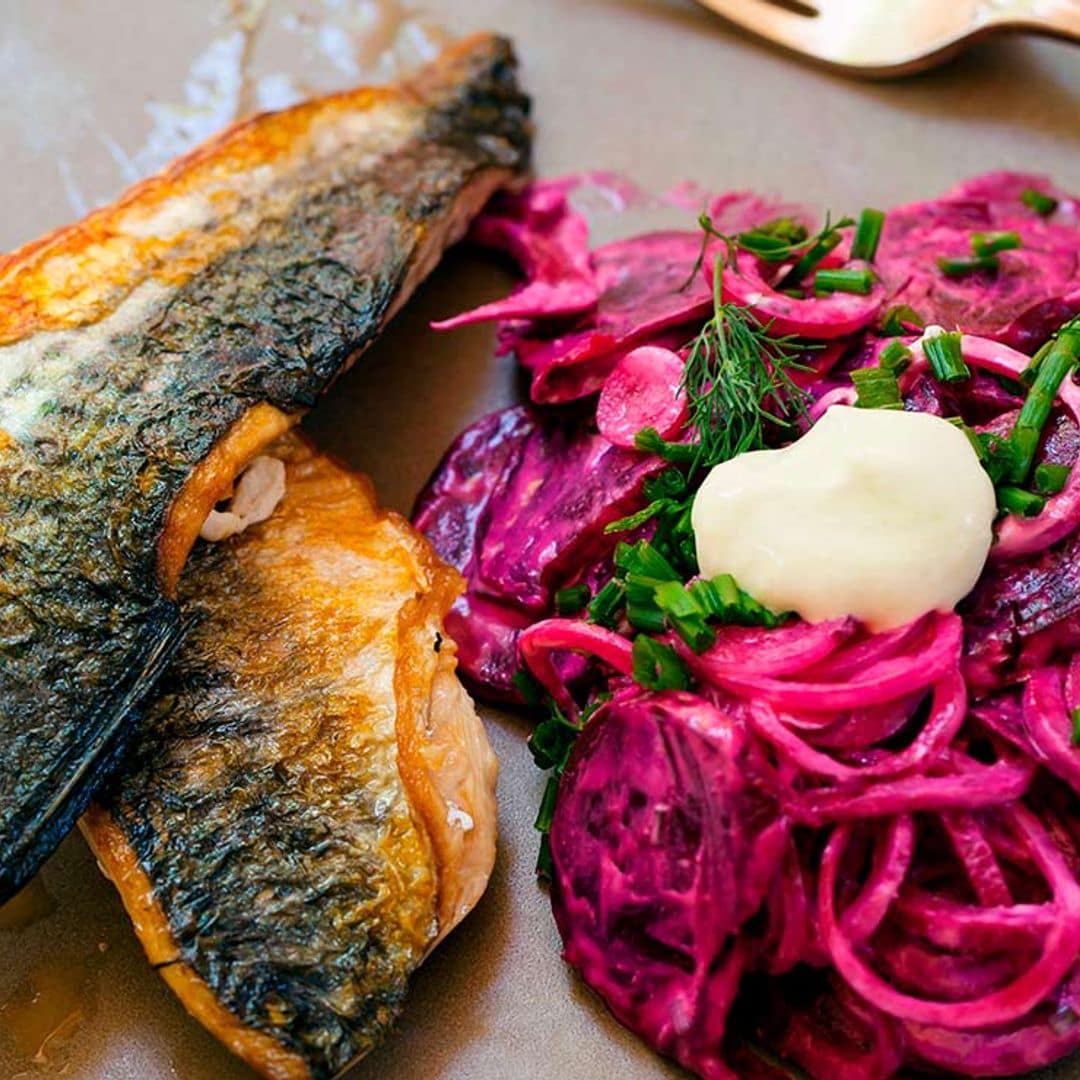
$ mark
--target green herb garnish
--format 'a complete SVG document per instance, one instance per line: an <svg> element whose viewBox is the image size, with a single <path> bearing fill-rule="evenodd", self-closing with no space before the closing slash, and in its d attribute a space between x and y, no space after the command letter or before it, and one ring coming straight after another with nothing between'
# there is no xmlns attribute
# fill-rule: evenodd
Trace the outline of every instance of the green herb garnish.
<svg viewBox="0 0 1080 1080"><path fill-rule="evenodd" d="M1027 518L1033 518L1039 516L1045 508L1045 499L1040 496L1018 487L1005 485L996 489L998 508L1004 512Z"/></svg>
<svg viewBox="0 0 1080 1080"><path fill-rule="evenodd" d="M588 585L580 584L559 590L554 596L554 604L557 614L561 616L570 616L580 613L590 601L591 593Z"/></svg>
<svg viewBox="0 0 1080 1080"><path fill-rule="evenodd" d="M723 574L711 579L700 579L691 583L687 588L708 618L727 624L773 628L778 626L787 618L787 614L778 614L766 607L738 586L731 574Z"/></svg>
<svg viewBox="0 0 1080 1080"><path fill-rule="evenodd" d="M974 233L971 239L971 248L973 253L972 257L943 257L938 260L939 267L948 277L959 277L976 272L996 272L1000 266L998 254L1003 251L1016 249L1022 247L1022 239L1017 232L1004 232Z"/></svg>
<svg viewBox="0 0 1080 1080"><path fill-rule="evenodd" d="M814 278L815 292L824 293L842 292L866 296L872 291L875 276L871 270L865 269L830 269L817 271Z"/></svg>
<svg viewBox="0 0 1080 1080"><path fill-rule="evenodd" d="M697 458L700 451L699 444L674 442L663 439L653 427L645 427L635 435L635 445L638 450L652 454L672 464L692 464Z"/></svg>
<svg viewBox="0 0 1080 1080"><path fill-rule="evenodd" d="M533 706L538 706L543 703L546 691L543 686L527 668L520 668L511 679L513 685L518 691L526 705Z"/></svg>
<svg viewBox="0 0 1080 1080"><path fill-rule="evenodd" d="M1003 483L1014 468L1016 456L1016 449L1009 438L990 433L981 433L976 435L972 433L977 446L981 461L993 484L997 486Z"/></svg>
<svg viewBox="0 0 1080 1080"><path fill-rule="evenodd" d="M870 367L851 371L851 378L857 393L857 407L865 409L903 409L903 403L898 381L895 375L883 367Z"/></svg>
<svg viewBox="0 0 1080 1080"><path fill-rule="evenodd" d="M1059 204L1058 200L1035 189L1029 188L1022 192L1021 199L1023 204L1041 216L1048 216L1056 210Z"/></svg>
<svg viewBox="0 0 1080 1080"><path fill-rule="evenodd" d="M1080 315L1065 325L1058 333L1050 346L1040 358L1031 388L1018 416L1010 437L1016 452L1015 462L1008 475L1010 482L1017 485L1025 483L1031 470L1037 449L1061 385L1071 374L1080 359Z"/></svg>
<svg viewBox="0 0 1080 1080"><path fill-rule="evenodd" d="M910 365L913 359L913 355L910 348L899 341L892 341L880 352L878 366L894 375L899 375Z"/></svg>
<svg viewBox="0 0 1080 1080"><path fill-rule="evenodd" d="M656 524L651 542L680 572L684 578L692 576L697 572L696 551L691 522L692 499L687 478L678 468L670 468L648 479L644 482L644 493L648 503L641 511L609 524L604 530L608 533L631 532L655 518Z"/></svg>
<svg viewBox="0 0 1080 1080"><path fill-rule="evenodd" d="M537 725L528 741L528 746L536 764L540 769L551 770L533 827L542 834L535 872L541 877L550 880L553 870L549 836L557 803L559 784L576 740L593 714L610 699L610 694L601 694L585 708L576 722L568 719L554 702L548 701L549 715Z"/></svg>
<svg viewBox="0 0 1080 1080"><path fill-rule="evenodd" d="M1025 392L1033 385L1041 364L1052 348L1057 337L1056 331L1048 341L1043 344L1035 353L1028 364L1020 374L1019 379L1021 383L1025 388Z"/></svg>
<svg viewBox="0 0 1080 1080"><path fill-rule="evenodd" d="M671 581L657 586L654 594L656 604L671 627L694 652L702 654L716 642L716 632L707 622L708 615L695 596L681 582Z"/></svg>
<svg viewBox="0 0 1080 1080"><path fill-rule="evenodd" d="M734 241L737 248L755 255L765 261L775 263L784 262L806 247L810 235L805 226L791 218L781 217L747 231L736 235Z"/></svg>
<svg viewBox="0 0 1080 1080"><path fill-rule="evenodd" d="M942 382L957 382L969 379L972 374L963 359L961 333L951 332L924 339L923 348L935 379Z"/></svg>
<svg viewBox="0 0 1080 1080"><path fill-rule="evenodd" d="M770 424L790 431L798 417L806 416L808 394L791 379L791 371L808 370L802 359L808 347L793 337L770 337L770 324L762 325L750 310L722 301L723 257L718 257L715 269L713 314L691 346L681 387L689 408L690 424L699 437L695 468L707 468L745 452L765 447L765 431Z"/></svg>
<svg viewBox="0 0 1080 1080"><path fill-rule="evenodd" d="M1046 463L1036 467L1033 476L1033 487L1037 493L1046 496L1052 496L1061 492L1067 484L1072 470L1068 465Z"/></svg>
<svg viewBox="0 0 1080 1080"><path fill-rule="evenodd" d="M1022 246L1021 236L1014 231L1002 232L976 233L971 238L972 250L976 256L984 257L995 255L1002 251L1018 249Z"/></svg>
<svg viewBox="0 0 1080 1080"><path fill-rule="evenodd" d="M833 225L827 216L824 228L816 237L809 241L805 251L778 284L778 288L791 288L803 282L818 266L842 241L841 230L850 227L856 223L850 218L845 218Z"/></svg>
<svg viewBox="0 0 1080 1080"><path fill-rule="evenodd" d="M873 263L878 248L885 220L885 214L877 210L868 208L863 210L857 225L851 251L851 258Z"/></svg>
<svg viewBox="0 0 1080 1080"><path fill-rule="evenodd" d="M618 624L619 614L625 604L625 589L622 583L615 578L603 586L588 605L586 610L589 621L608 629L614 629Z"/></svg>
<svg viewBox="0 0 1080 1080"><path fill-rule="evenodd" d="M684 690L689 688L691 684L690 675L685 665L673 648L642 633L635 639L632 650L633 662L633 678L639 685L652 690Z"/></svg>
<svg viewBox="0 0 1080 1080"><path fill-rule="evenodd" d="M887 310L881 319L878 328L879 335L885 337L898 337L906 335L915 330L921 330L925 328L925 321L910 305L897 305Z"/></svg>
<svg viewBox="0 0 1080 1080"><path fill-rule="evenodd" d="M537 766L543 770L554 769L561 773L564 768L575 740L581 729L581 723L569 720L554 702L549 702L549 715L537 725L528 741L528 747Z"/></svg>
<svg viewBox="0 0 1080 1080"><path fill-rule="evenodd" d="M960 277L977 272L996 272L999 267L999 261L995 255L983 256L959 257L943 257L938 259L938 266L945 275L951 277Z"/></svg>
<svg viewBox="0 0 1080 1080"><path fill-rule="evenodd" d="M791 271L779 286L780 290L794 286L841 242L839 230L855 224L851 218L844 218L834 226L828 216L821 232L811 236L805 226L791 218L781 217L735 235L725 234L718 230L707 212L699 216L698 223L703 232L702 246L687 284L694 280L702 267L710 239L717 239L725 245L727 262L734 267L737 262L737 251L744 251L766 262L775 264L788 262L797 257L810 259L805 268L793 277Z"/></svg>
<svg viewBox="0 0 1080 1080"><path fill-rule="evenodd" d="M1071 742L1074 747L1080 747L1080 707L1072 710L1071 714L1072 730Z"/></svg>
<svg viewBox="0 0 1080 1080"><path fill-rule="evenodd" d="M662 633L667 625L664 613L656 601L656 592L659 586L669 582L680 582L679 574L662 553L647 541L640 541L632 546L621 542L616 548L614 559L616 569L625 587L626 611L627 619L635 629L650 633Z"/></svg>

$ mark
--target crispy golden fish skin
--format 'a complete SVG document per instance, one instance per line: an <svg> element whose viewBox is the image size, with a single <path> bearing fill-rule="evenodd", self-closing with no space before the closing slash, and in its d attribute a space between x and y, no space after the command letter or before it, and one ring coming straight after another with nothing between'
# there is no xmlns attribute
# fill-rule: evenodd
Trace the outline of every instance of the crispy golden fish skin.
<svg viewBox="0 0 1080 1080"><path fill-rule="evenodd" d="M331 1077L380 1041L399 1012L409 977L436 941L477 901L495 859L494 758L471 702L456 680L452 645L441 638L442 616L459 593L460 581L401 516L377 510L370 484L314 452L299 435L287 435L272 451L287 463L286 497L271 519L222 544L196 546L179 591L194 624L158 689L127 758L81 824L104 869L116 884L150 959L193 1015L268 1078Z"/></svg>
<svg viewBox="0 0 1080 1080"><path fill-rule="evenodd" d="M517 87L512 50L502 39L483 35L455 45L408 84L344 93L240 124L84 221L0 259L0 900L16 891L58 843L121 754L141 701L159 677L182 633L175 584L203 520L246 463L293 422L373 339L492 192L526 167L529 148L528 102Z"/></svg>

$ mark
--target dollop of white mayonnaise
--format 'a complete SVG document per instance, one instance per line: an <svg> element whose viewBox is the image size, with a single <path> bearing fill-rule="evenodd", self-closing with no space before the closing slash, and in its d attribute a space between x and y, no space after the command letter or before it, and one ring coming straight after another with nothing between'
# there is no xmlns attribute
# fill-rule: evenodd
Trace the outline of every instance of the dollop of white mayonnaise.
<svg viewBox="0 0 1080 1080"><path fill-rule="evenodd" d="M946 421L926 413L834 406L801 438L785 449L745 453L712 469L698 493L691 513L701 575L732 574L742 589L775 611L793 611L812 622L852 615L876 631L897 627L932 610L948 611L972 589L988 558L996 509L995 490L964 433Z"/></svg>

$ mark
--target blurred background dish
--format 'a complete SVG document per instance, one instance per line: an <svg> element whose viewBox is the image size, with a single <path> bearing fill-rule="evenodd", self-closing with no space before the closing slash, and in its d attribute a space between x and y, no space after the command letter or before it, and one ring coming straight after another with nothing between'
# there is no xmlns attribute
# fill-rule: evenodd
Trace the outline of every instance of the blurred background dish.
<svg viewBox="0 0 1080 1080"><path fill-rule="evenodd" d="M990 35L1005 31L1027 31L1080 41L1080 4L1073 0L1047 0L1036 5L1027 0L952 0L948 4L934 0L699 0L705 7L747 29L794 52L861 77L892 77L916 73L948 60L964 48Z"/></svg>

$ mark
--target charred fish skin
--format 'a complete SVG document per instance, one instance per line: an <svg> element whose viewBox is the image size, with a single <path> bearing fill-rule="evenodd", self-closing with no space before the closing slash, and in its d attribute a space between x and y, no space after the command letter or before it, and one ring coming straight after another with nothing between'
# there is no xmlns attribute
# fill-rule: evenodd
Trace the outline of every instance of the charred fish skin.
<svg viewBox="0 0 1080 1080"><path fill-rule="evenodd" d="M329 1079L382 1041L400 1012L409 979L439 934L440 873L427 831L416 817L400 769L398 681L413 645L408 627L418 628L425 652L432 650L441 616L459 592L459 580L401 518L377 510L369 484L314 453L299 436L289 435L275 449L289 469L285 499L272 519L223 544L197 546L180 588L192 627L147 711L131 752L83 822L84 831L133 915L151 960L195 1014L221 1038L223 1021L199 1010L191 979L208 989L218 1006L241 1026L225 1041L265 1075Z"/></svg>
<svg viewBox="0 0 1080 1080"><path fill-rule="evenodd" d="M527 166L530 137L527 100L517 87L512 49L503 39L485 36L457 45L411 83L395 90L355 91L247 122L86 221L0 260L0 900L16 891L56 846L122 753L136 714L182 630L170 596L204 512L229 489L229 469L198 470L231 439L234 470L307 408L368 344L488 195Z"/></svg>

